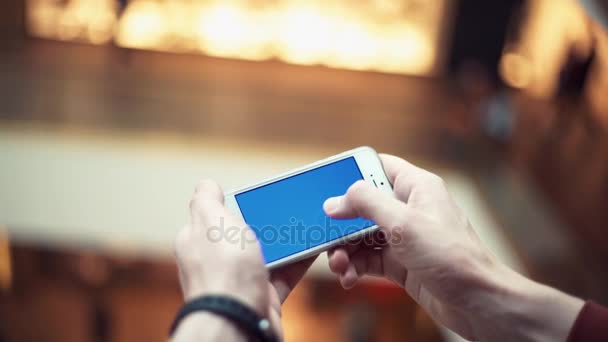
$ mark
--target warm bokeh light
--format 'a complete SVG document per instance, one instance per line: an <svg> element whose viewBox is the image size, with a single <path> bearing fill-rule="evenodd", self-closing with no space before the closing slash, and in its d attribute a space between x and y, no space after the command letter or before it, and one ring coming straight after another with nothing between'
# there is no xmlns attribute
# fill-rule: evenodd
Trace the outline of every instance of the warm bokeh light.
<svg viewBox="0 0 608 342"><path fill-rule="evenodd" d="M167 30L166 18L162 13L162 8L160 4L152 1L136 1L126 9L118 27L116 40L119 45L128 45L134 48L152 48L162 43L164 37L163 36Z"/></svg>
<svg viewBox="0 0 608 342"><path fill-rule="evenodd" d="M525 56L516 53L508 52L503 55L503 56L500 62L500 72L505 82L511 87L519 89L524 89L529 86L533 77L530 62Z"/></svg>
<svg viewBox="0 0 608 342"><path fill-rule="evenodd" d="M414 0L352 2L344 0L331 2L291 0L277 1L179 1L131 0L121 14L111 0L72 0L64 2L49 0L29 0L27 8L28 26L31 34L46 38L87 41L96 44L107 43L112 37L119 46L130 48L177 52L198 52L218 57L260 60L276 58L289 63L307 65L322 65L337 68L420 75L428 75L434 72L437 63L441 20L446 0L427 2L416 1L415 11L408 11L406 5Z"/></svg>
<svg viewBox="0 0 608 342"><path fill-rule="evenodd" d="M86 41L95 44L107 43L112 39L113 31L117 21L117 14L116 2L112 0L105 0L87 1L83 0L64 2L44 0L28 0L27 21L27 26L30 33L36 36L64 40Z"/></svg>
<svg viewBox="0 0 608 342"><path fill-rule="evenodd" d="M214 56L240 58L257 60L270 58L273 54L269 46L272 36L268 21L269 17L263 12L248 12L237 6L221 3L215 5L199 9L193 31L197 36L199 44L198 46L201 51Z"/></svg>
<svg viewBox="0 0 608 342"><path fill-rule="evenodd" d="M0 225L0 289L6 289L10 288L11 284L12 277L11 264L10 249L8 237L8 231L6 227Z"/></svg>
<svg viewBox="0 0 608 342"><path fill-rule="evenodd" d="M521 30L521 37L517 43L508 49L501 62L501 75L506 83L516 88L521 88L531 95L539 97L549 97L554 95L559 81L560 69L564 64L569 56L573 54L583 56L591 52L587 20L582 8L574 0L532 0L527 3L528 16Z"/></svg>

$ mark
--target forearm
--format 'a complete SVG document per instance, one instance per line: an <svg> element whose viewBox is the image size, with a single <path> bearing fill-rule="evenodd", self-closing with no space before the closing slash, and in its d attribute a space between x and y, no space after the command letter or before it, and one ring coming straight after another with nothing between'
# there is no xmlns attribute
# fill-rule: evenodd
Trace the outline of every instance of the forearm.
<svg viewBox="0 0 608 342"><path fill-rule="evenodd" d="M173 342L194 342L203 341L207 342L214 341L247 341L247 337L242 330L235 325L224 318L208 312L199 312L201 313L192 314L185 318L179 325L170 341Z"/></svg>
<svg viewBox="0 0 608 342"><path fill-rule="evenodd" d="M582 300L568 295L557 290L532 281L503 266L499 266L499 270L488 283L487 291L482 291L476 304L477 308L472 311L470 323L481 341L502 341L506 340L529 341L566 341L574 323L584 304Z"/></svg>

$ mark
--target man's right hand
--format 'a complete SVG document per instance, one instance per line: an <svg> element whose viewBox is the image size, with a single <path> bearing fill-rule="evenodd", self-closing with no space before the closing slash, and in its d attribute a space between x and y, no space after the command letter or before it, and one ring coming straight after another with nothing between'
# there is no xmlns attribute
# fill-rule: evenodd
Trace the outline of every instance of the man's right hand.
<svg viewBox="0 0 608 342"><path fill-rule="evenodd" d="M380 226L386 240L381 249L368 244L346 245L330 251L329 265L332 271L338 275L343 288L352 288L363 275L384 276L399 285L437 321L470 340L520 339L530 334L550 340L564 340L584 302L529 280L500 263L495 256L484 247L468 220L450 196L441 178L394 156L380 155L385 171L394 188L395 198L362 181L355 183L344 196L328 199L324 206L326 213L333 218L346 218L363 217L374 221ZM511 324L515 324L523 329L514 329Z"/></svg>

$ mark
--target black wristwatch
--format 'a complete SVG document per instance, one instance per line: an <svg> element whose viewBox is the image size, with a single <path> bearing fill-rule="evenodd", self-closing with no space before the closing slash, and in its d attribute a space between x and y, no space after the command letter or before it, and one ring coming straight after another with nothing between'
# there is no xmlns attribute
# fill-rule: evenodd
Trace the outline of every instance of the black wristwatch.
<svg viewBox="0 0 608 342"><path fill-rule="evenodd" d="M221 295L206 295L191 300L184 304L177 314L170 328L170 336L172 336L180 322L187 316L193 312L206 311L222 316L237 325L241 328L257 341L266 342L277 342L278 339L272 330L269 320L260 316L252 309L233 298Z"/></svg>

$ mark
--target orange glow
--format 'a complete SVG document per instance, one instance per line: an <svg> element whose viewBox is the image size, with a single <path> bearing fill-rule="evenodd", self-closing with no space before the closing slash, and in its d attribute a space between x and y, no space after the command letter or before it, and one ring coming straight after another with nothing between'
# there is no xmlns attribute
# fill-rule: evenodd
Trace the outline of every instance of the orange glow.
<svg viewBox="0 0 608 342"><path fill-rule="evenodd" d="M5 226L0 226L0 289L9 289L11 285L12 277L11 262L10 247L8 237L8 230Z"/></svg>
<svg viewBox="0 0 608 342"><path fill-rule="evenodd" d="M151 1L137 1L132 3L126 10L120 22L117 30L116 39L117 44L137 48L154 48L163 42L167 29L167 17L162 14L162 7L159 3Z"/></svg>
<svg viewBox="0 0 608 342"><path fill-rule="evenodd" d="M27 25L31 34L45 38L50 38L62 40L84 41L96 44L101 44L109 42L112 39L114 27L117 21L115 1L109 0L85 1L87 0L70 1L67 5L63 5L59 2L55 1L41 0L28 0Z"/></svg>
<svg viewBox="0 0 608 342"><path fill-rule="evenodd" d="M272 54L269 47L271 30L262 13L249 13L242 8L229 4L219 3L200 10L195 25L195 31L198 36L200 50L212 56L241 58L257 60L270 58Z"/></svg>
<svg viewBox="0 0 608 342"><path fill-rule="evenodd" d="M27 0L28 29L35 36L65 40L78 40L98 44L114 39L117 45L129 48L179 52L183 51L196 52L218 57L260 60L275 58L292 64L317 65L358 70L372 70L393 73L429 75L436 69L440 29L446 10L445 0L421 2L416 6L416 13L407 13L407 0L397 1L376 0L367 2L303 0L259 1L235 0L174 0L170 1L150 0L131 0L119 19L113 0L70 0L62 2L51 0Z"/></svg>
<svg viewBox="0 0 608 342"><path fill-rule="evenodd" d="M280 58L289 62L299 64L316 64L321 62L326 58L326 54L329 52L331 39L329 35L331 31L331 20L320 12L310 8L302 8L294 7L285 9L280 18L279 28L285 28L282 30L277 30L278 36L278 53Z"/></svg>
<svg viewBox="0 0 608 342"><path fill-rule="evenodd" d="M523 89L528 87L532 80L532 69L529 61L524 56L514 53L505 53L500 62L500 72L505 82L510 86L514 88Z"/></svg>
<svg viewBox="0 0 608 342"><path fill-rule="evenodd" d="M501 74L506 83L514 87L523 89L529 94L539 97L551 97L556 91L561 68L569 54L573 52L582 55L589 53L591 46L585 14L580 6L574 0L530 0L528 4L528 15L522 30L522 37L503 57L501 63Z"/></svg>

